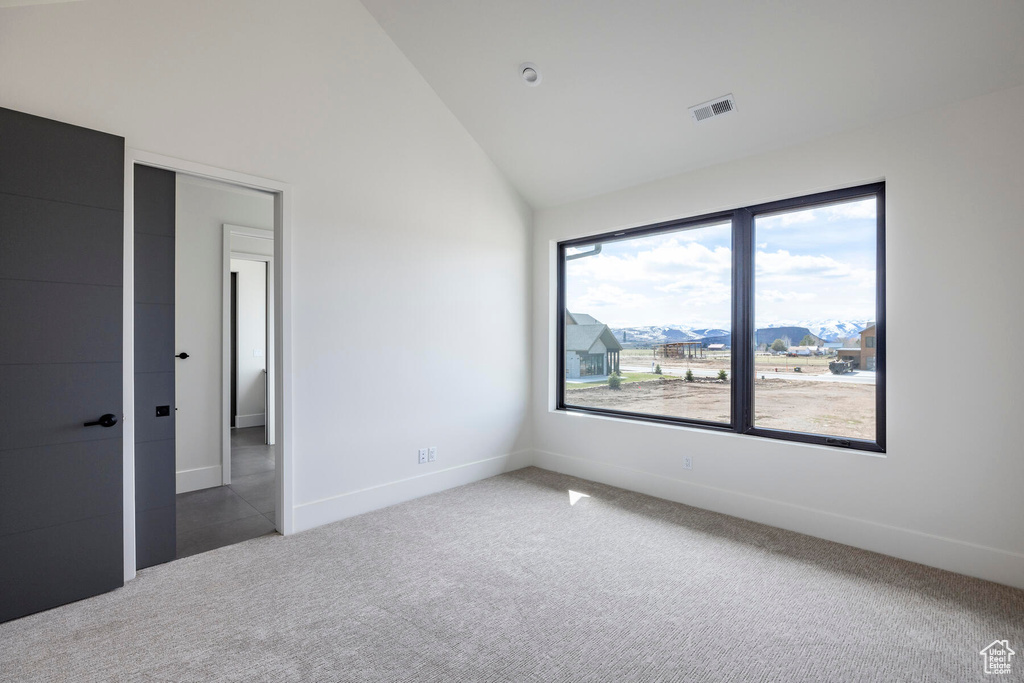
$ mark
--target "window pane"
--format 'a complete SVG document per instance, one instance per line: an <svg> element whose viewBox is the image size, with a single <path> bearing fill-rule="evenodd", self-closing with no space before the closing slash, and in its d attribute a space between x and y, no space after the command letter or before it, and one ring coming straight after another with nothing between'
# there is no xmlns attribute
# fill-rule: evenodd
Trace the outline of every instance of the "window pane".
<svg viewBox="0 0 1024 683"><path fill-rule="evenodd" d="M731 421L731 374L730 335L732 282L731 223L716 224L611 242L567 248L565 265L566 320L565 333L565 405L727 423Z"/></svg>
<svg viewBox="0 0 1024 683"><path fill-rule="evenodd" d="M759 427L869 440L876 439L875 324L877 280L876 273L876 201L874 197L813 208L761 216L755 218L755 337L754 426Z"/></svg>

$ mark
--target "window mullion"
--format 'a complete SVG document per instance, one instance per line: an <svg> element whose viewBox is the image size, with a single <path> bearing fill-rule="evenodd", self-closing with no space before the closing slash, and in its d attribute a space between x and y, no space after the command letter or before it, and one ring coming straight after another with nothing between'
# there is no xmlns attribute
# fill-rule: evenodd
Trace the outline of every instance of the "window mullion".
<svg viewBox="0 0 1024 683"><path fill-rule="evenodd" d="M556 285L557 289L556 296L556 313L554 322L556 333L556 409L565 410L565 345L564 332L566 320L565 265L565 258L566 248L564 244L559 244L556 249L557 266L556 275L557 280Z"/></svg>
<svg viewBox="0 0 1024 683"><path fill-rule="evenodd" d="M733 424L735 431L743 433L752 428L753 374L753 304L753 218L750 210L740 209L733 213L733 318L731 344L732 350Z"/></svg>

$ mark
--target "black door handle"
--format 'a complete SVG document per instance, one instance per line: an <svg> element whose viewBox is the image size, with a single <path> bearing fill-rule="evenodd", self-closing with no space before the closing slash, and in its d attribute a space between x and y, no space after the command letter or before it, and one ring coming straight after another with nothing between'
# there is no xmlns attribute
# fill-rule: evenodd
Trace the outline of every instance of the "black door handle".
<svg viewBox="0 0 1024 683"><path fill-rule="evenodd" d="M97 421L91 422L87 422L82 426L101 426L107 428L112 427L117 424L118 420L114 414L104 414Z"/></svg>
<svg viewBox="0 0 1024 683"><path fill-rule="evenodd" d="M182 359L187 359L189 356L189 354L185 352L181 352L174 357Z"/></svg>

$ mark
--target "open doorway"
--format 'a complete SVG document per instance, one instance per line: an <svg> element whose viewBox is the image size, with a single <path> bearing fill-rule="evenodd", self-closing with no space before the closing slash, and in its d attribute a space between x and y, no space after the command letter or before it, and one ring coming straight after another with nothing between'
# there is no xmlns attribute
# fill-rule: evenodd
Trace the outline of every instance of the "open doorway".
<svg viewBox="0 0 1024 683"><path fill-rule="evenodd" d="M273 372L273 312L269 302L273 302L274 200L270 193L213 180L178 174L176 187L175 308L175 348L190 355L176 363L176 559L272 533L276 528L276 473L273 441L266 438L267 423L273 421L273 402L266 399L274 387L267 372ZM235 387L236 411L230 411L230 388ZM232 302L230 281L233 272L238 287ZM232 350L231 329L234 323L236 347Z"/></svg>
<svg viewBox="0 0 1024 683"><path fill-rule="evenodd" d="M274 266L275 244L273 231L247 226L224 224L222 241L222 308L229 313L224 320L222 356L224 368L222 406L224 413L223 450L229 452L233 438L237 439L247 428L246 443L254 441L258 432L262 433L260 443L269 446L275 445L275 341L272 332L275 326L274 297L275 285ZM227 461L223 471L223 484L232 484L233 461Z"/></svg>
<svg viewBox="0 0 1024 683"><path fill-rule="evenodd" d="M126 471L126 487L134 488L134 525L125 524L126 579L138 568L210 550L289 527L287 477L285 448L274 443L286 420L275 409L284 394L280 364L287 336L280 323L286 299L275 285L282 271L275 258L286 221L283 184L131 150L126 175L133 177L136 293L142 297L155 274L169 273L173 299L170 316L161 312L161 325L136 325L135 345L140 353L156 348L154 358L173 357L172 367L159 366L165 377L171 369L170 383L161 378L155 418L162 426L161 458L170 460L170 466L150 467L149 457L155 449L140 442L151 435L142 432L125 454L135 467ZM139 420L152 412L152 381L141 377L140 354L135 352L134 405ZM170 492L171 525L150 523L155 497L165 506ZM144 234L156 224L165 226L157 241ZM158 254L158 268L149 267L150 252ZM149 310L135 300L136 317ZM230 388L237 390L233 409ZM232 270L237 287L232 295ZM165 227L170 213L172 227Z"/></svg>
<svg viewBox="0 0 1024 683"><path fill-rule="evenodd" d="M260 535L266 526L252 511L256 511L271 523L275 522L275 456L272 435L273 413L272 391L273 325L273 233L225 225L225 235L227 312L228 334L224 334L229 412L224 427L224 446L223 487L221 491L194 494L220 499L227 512L241 515L237 521L227 520L220 529L201 525L195 533L187 529L182 530L178 551L179 556L201 552L209 546L218 547ZM183 494L182 504L188 506L190 494Z"/></svg>

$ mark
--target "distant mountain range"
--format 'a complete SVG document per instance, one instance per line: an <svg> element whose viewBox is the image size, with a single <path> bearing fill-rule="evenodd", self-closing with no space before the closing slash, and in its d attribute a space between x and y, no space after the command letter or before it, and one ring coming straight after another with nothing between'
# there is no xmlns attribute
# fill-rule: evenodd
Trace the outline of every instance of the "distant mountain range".
<svg viewBox="0 0 1024 683"><path fill-rule="evenodd" d="M695 328L679 325L663 326L631 327L625 328L611 328L614 335L620 342L634 342L642 344L657 343L666 343L701 340L710 337L728 335L729 331L725 329L711 328Z"/></svg>
<svg viewBox="0 0 1024 683"><path fill-rule="evenodd" d="M729 329L692 327L681 325L611 328L615 337L626 346L640 346L687 341L702 341L705 345L719 343L731 345L731 335ZM771 325L759 328L755 332L756 344L771 343L776 339L788 338L792 345L797 345L808 333L823 341L838 341L849 338L857 337L870 321L848 321L828 320L826 321L804 321L791 325Z"/></svg>
<svg viewBox="0 0 1024 683"><path fill-rule="evenodd" d="M812 333L826 341L837 341L848 338L857 337L862 330L869 326L873 321L867 320L850 321L828 320L826 321L803 321L795 323L796 326L807 327Z"/></svg>

